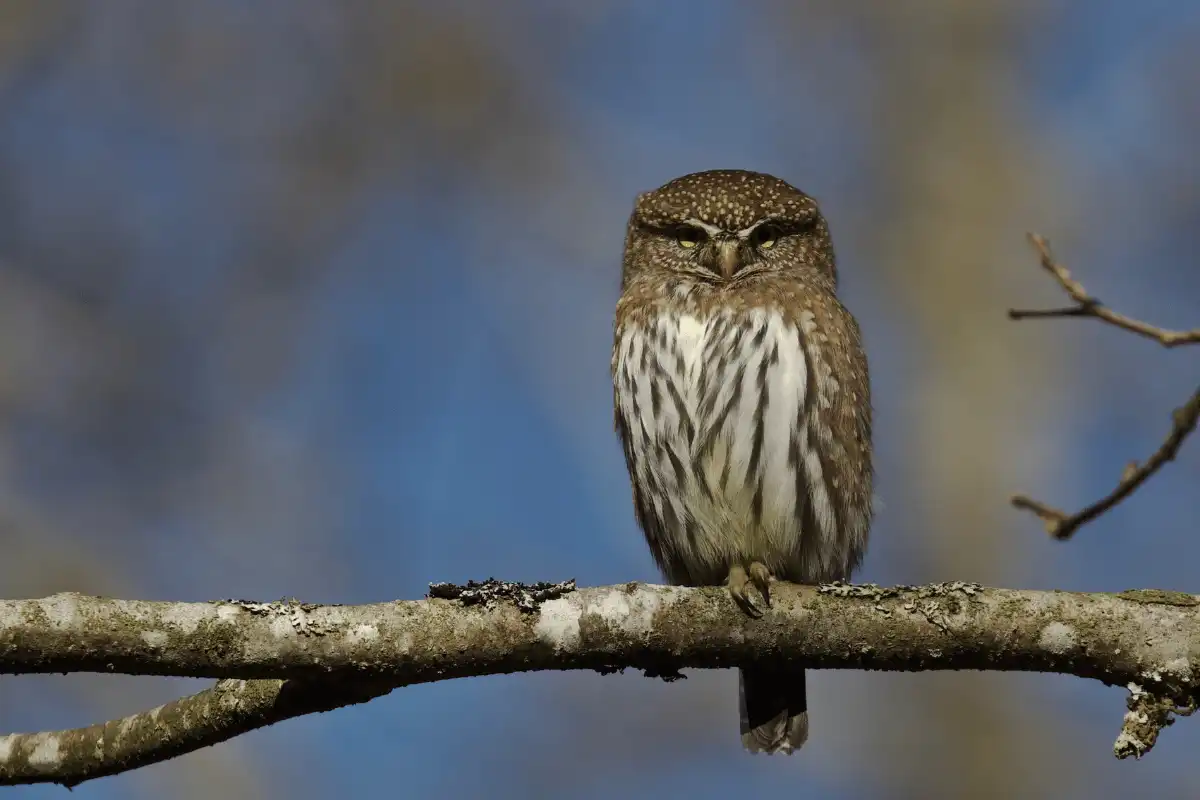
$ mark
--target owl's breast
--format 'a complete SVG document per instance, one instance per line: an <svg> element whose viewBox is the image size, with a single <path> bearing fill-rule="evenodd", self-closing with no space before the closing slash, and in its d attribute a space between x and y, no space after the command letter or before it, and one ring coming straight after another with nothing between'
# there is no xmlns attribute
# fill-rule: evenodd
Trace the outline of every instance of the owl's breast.
<svg viewBox="0 0 1200 800"><path fill-rule="evenodd" d="M707 316L667 311L619 329L614 354L615 399L636 496L641 495L639 515L653 547L659 538L660 559L670 575L673 558L694 583L716 582L697 576L723 576L730 564L743 559L761 560L778 575L797 573L804 525L813 526L815 512L831 518L832 506L820 480L821 463L810 443L809 422L821 401L821 393L808 391L812 368L801 327L769 308L740 311L719 310Z"/></svg>

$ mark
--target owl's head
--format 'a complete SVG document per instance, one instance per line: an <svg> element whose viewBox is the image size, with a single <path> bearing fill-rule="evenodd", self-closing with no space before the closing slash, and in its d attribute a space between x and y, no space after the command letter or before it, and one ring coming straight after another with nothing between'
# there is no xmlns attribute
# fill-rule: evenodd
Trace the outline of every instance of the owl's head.
<svg viewBox="0 0 1200 800"><path fill-rule="evenodd" d="M638 197L628 225L623 272L624 285L639 276L687 278L700 283L734 285L772 274L807 279L819 274L835 286L837 278L834 254L828 227L814 199L784 181L768 174L739 170L715 170L684 175Z"/></svg>

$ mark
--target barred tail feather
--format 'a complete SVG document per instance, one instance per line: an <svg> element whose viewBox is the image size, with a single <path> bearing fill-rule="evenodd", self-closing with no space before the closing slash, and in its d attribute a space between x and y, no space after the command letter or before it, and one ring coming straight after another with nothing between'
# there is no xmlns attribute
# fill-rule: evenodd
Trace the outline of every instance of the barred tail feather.
<svg viewBox="0 0 1200 800"><path fill-rule="evenodd" d="M742 746L750 752L779 753L789 754L803 745L808 737L808 720L804 671L793 669L782 670L768 667L752 667L739 670L739 691Z"/></svg>

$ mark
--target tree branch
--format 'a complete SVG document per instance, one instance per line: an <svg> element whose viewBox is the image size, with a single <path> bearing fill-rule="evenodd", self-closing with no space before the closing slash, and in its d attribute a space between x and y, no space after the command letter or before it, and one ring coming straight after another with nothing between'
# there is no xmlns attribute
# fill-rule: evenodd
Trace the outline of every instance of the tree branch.
<svg viewBox="0 0 1200 800"><path fill-rule="evenodd" d="M1168 348L1192 344L1200 344L1200 328L1187 331L1172 331L1137 320L1113 311L1095 297L1090 295L1082 284L1073 278L1068 270L1054 258L1048 240L1037 234L1030 233L1027 238L1039 254L1040 264L1059 284L1076 305L1067 308L1034 310L1009 309L1009 319L1018 320L1030 318L1091 317L1127 331L1156 341Z"/></svg>
<svg viewBox="0 0 1200 800"><path fill-rule="evenodd" d="M1012 495L1011 502L1015 507L1032 512L1042 520L1048 533L1059 540L1069 539L1080 527L1108 511L1133 493L1148 479L1166 464L1174 459L1183 443L1200 422L1200 386L1188 400L1174 411L1171 430L1155 452L1143 463L1131 462L1127 465L1117 486L1104 497L1074 513L1068 513L1023 494ZM1153 339L1166 347L1200 343L1200 328L1189 331L1170 331L1114 312L1088 293L1082 284L1072 278L1068 270L1055 260L1047 240L1042 236L1032 233L1027 236L1039 254L1041 266L1051 274L1076 305L1068 308L1040 310L1009 309L1009 319L1069 317L1093 317L1123 330Z"/></svg>
<svg viewBox="0 0 1200 800"><path fill-rule="evenodd" d="M286 719L360 703L391 692L391 684L367 679L350 681L260 680L225 679L218 681L214 687L141 713L84 728L0 736L0 785L47 782L59 783L71 788L87 780L113 775L183 755Z"/></svg>
<svg viewBox="0 0 1200 800"><path fill-rule="evenodd" d="M103 672L221 678L215 688L133 717L77 730L0 736L0 785L37 782L75 783L169 758L290 717L371 699L394 687L452 678L548 669L639 670L670 679L682 668L724 668L762 661L795 661L808 667L896 670L960 669L1057 672L1128 687L1132 695L1116 754L1142 756L1174 713L1186 713L1196 704L1192 654L1200 651L1200 597L1146 589L1117 595L987 589L964 583L909 587L775 585L770 609L759 621L746 618L721 588L685 588L632 584L518 597L504 591L360 606L316 606L291 601L184 603L114 600L65 593L38 600L0 600L0 673Z"/></svg>
<svg viewBox="0 0 1200 800"><path fill-rule="evenodd" d="M1147 480L1167 463L1174 459L1185 439L1195 430L1200 419L1200 386L1186 403L1173 412L1171 430L1155 452L1144 463L1131 462L1127 465L1116 487L1102 498L1072 514L1043 503L1023 494L1014 495L1010 500L1015 507L1031 511L1045 523L1048 533L1057 539L1064 540L1070 538L1078 528L1105 513L1133 493Z"/></svg>

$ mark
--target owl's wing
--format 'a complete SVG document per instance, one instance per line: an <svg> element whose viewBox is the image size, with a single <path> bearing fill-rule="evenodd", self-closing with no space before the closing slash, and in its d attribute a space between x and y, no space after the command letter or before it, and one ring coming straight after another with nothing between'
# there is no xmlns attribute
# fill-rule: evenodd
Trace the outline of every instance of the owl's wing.
<svg viewBox="0 0 1200 800"><path fill-rule="evenodd" d="M631 483L635 518L645 537L656 564L668 582L677 585L691 585L693 580L682 559L670 557L671 541L680 541L684 521L669 501L663 503L663 514L656 511L653 498L665 496L664 487L659 485L656 473L640 460L648 457L645 450L651 437L645 426L644 415L640 412L635 377L636 370L621 368L631 366L620 364L621 326L618 325L612 368L614 384L614 426L621 442L627 469ZM632 430L635 425L640 427L638 431Z"/></svg>
<svg viewBox="0 0 1200 800"><path fill-rule="evenodd" d="M833 577L845 580L859 563L865 549L872 516L872 493L873 475L871 441L872 414L867 362L857 322L832 293L822 293L807 307L801 323L810 376L809 389L815 392L814 402L806 415L806 432L810 444L819 457L824 486L836 519L835 542L830 552L837 554Z"/></svg>

